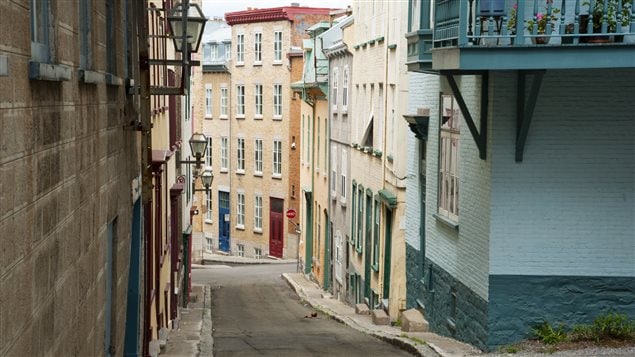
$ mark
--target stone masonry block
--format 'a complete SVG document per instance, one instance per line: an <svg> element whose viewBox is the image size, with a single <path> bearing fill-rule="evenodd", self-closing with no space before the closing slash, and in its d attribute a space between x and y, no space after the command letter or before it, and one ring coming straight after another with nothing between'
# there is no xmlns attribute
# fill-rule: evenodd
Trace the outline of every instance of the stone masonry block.
<svg viewBox="0 0 635 357"><path fill-rule="evenodd" d="M372 310L372 320L375 325L389 325L390 323L390 319L386 312L384 310L380 309L376 309Z"/></svg>
<svg viewBox="0 0 635 357"><path fill-rule="evenodd" d="M365 304L356 304L355 307L356 314L365 315L369 315L370 313L370 311L367 305Z"/></svg>
<svg viewBox="0 0 635 357"><path fill-rule="evenodd" d="M414 309L410 309L403 312L401 319L402 321L401 330L407 332L428 332L428 322L424 318L420 311Z"/></svg>

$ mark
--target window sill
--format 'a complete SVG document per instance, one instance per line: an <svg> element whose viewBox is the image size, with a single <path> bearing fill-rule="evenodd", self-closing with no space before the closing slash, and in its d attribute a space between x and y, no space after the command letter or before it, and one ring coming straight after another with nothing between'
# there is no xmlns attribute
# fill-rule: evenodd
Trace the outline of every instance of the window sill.
<svg viewBox="0 0 635 357"><path fill-rule="evenodd" d="M355 249L357 253L357 254L361 255L362 254L362 250L361 245L360 247L356 247L356 249Z"/></svg>
<svg viewBox="0 0 635 357"><path fill-rule="evenodd" d="M213 119L212 115L205 115L204 119L208 119L209 120Z"/></svg>
<svg viewBox="0 0 635 357"><path fill-rule="evenodd" d="M228 118L228 116L226 115L220 115L219 119L223 120L227 120Z"/></svg>
<svg viewBox="0 0 635 357"><path fill-rule="evenodd" d="M273 118L273 120L282 120L282 116L280 115L274 115Z"/></svg>
<svg viewBox="0 0 635 357"><path fill-rule="evenodd" d="M213 221L210 219L205 219L205 223L208 224L213 224Z"/></svg>
<svg viewBox="0 0 635 357"><path fill-rule="evenodd" d="M340 109L340 114L347 114L347 106L343 106L341 110Z"/></svg>
<svg viewBox="0 0 635 357"><path fill-rule="evenodd" d="M261 114L257 114L255 115L254 116L254 120L261 120L263 119L263 115Z"/></svg>
<svg viewBox="0 0 635 357"><path fill-rule="evenodd" d="M106 84L110 86L121 86L124 84L124 80L123 79L112 74L106 74L105 76L106 80Z"/></svg>
<svg viewBox="0 0 635 357"><path fill-rule="evenodd" d="M243 230L244 232L245 228L244 225L237 225L234 227L238 230Z"/></svg>
<svg viewBox="0 0 635 357"><path fill-rule="evenodd" d="M262 65L262 61L255 61L253 64L254 67L261 67Z"/></svg>
<svg viewBox="0 0 635 357"><path fill-rule="evenodd" d="M105 79L103 74L94 71L83 69L79 69L78 72L79 80L86 84L100 84L104 83Z"/></svg>
<svg viewBox="0 0 635 357"><path fill-rule="evenodd" d="M236 117L236 119L245 119L245 114L237 114Z"/></svg>
<svg viewBox="0 0 635 357"><path fill-rule="evenodd" d="M341 197L340 200L340 205L341 207L345 207L347 206L346 202L346 198L345 197Z"/></svg>
<svg viewBox="0 0 635 357"><path fill-rule="evenodd" d="M236 170L235 174L236 173L238 175L244 175L245 173L245 171L243 170Z"/></svg>
<svg viewBox="0 0 635 357"><path fill-rule="evenodd" d="M379 271L379 267L378 263L375 263L371 265L371 269L375 272L378 273Z"/></svg>
<svg viewBox="0 0 635 357"><path fill-rule="evenodd" d="M261 172L254 172L254 176L257 177L262 177L263 175L263 173Z"/></svg>
<svg viewBox="0 0 635 357"><path fill-rule="evenodd" d="M56 81L58 82L63 81L69 81L71 78L71 67L69 66L58 64L45 63L30 61L29 64L29 78L33 80Z"/></svg>
<svg viewBox="0 0 635 357"><path fill-rule="evenodd" d="M457 231L459 230L459 225L458 223L451 220L436 213L434 213L433 216L437 221Z"/></svg>
<svg viewBox="0 0 635 357"><path fill-rule="evenodd" d="M282 175L280 174L273 174L272 177L274 179L282 180L280 179L282 179Z"/></svg>
<svg viewBox="0 0 635 357"><path fill-rule="evenodd" d="M335 191L331 191L331 200L336 201L337 199L337 193Z"/></svg>
<svg viewBox="0 0 635 357"><path fill-rule="evenodd" d="M235 66L237 67L241 67L244 66L244 62L236 62Z"/></svg>
<svg viewBox="0 0 635 357"><path fill-rule="evenodd" d="M258 234L262 234L262 228L254 228L253 231L254 233Z"/></svg>
<svg viewBox="0 0 635 357"><path fill-rule="evenodd" d="M220 171L220 173L228 173L228 169L226 168L221 168Z"/></svg>
<svg viewBox="0 0 635 357"><path fill-rule="evenodd" d="M272 64L272 65L277 66L281 66L283 64L282 60L278 61L274 60Z"/></svg>

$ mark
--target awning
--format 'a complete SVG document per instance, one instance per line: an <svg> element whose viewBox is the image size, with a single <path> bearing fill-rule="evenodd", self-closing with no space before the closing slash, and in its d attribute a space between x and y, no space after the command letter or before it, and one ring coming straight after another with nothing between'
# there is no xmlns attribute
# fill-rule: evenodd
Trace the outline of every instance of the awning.
<svg viewBox="0 0 635 357"><path fill-rule="evenodd" d="M391 208L395 208L397 205L397 196L393 193L385 189L382 189L378 191L378 195L379 200L386 204Z"/></svg>

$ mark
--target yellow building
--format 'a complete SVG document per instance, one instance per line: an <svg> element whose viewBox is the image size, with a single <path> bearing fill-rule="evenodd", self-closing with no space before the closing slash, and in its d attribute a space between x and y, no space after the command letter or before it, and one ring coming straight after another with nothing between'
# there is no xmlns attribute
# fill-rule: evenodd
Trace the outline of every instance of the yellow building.
<svg viewBox="0 0 635 357"><path fill-rule="evenodd" d="M290 86L292 79L291 61L289 55L294 47L299 48L307 26L328 18L328 9L311 8L292 6L276 8L248 10L226 14L225 19L232 29L231 93L230 126L229 132L220 137L220 165L216 165L215 177L226 177L231 184L226 187L217 187L220 206L217 212L225 228L219 228L219 250L239 256L256 257L295 258L297 253L297 236L294 226L285 217L286 210L292 208L298 210L300 205L300 194L299 163L289 159L299 157L295 152L300 133L299 117L293 117L290 113L299 112L299 101L294 99Z"/></svg>

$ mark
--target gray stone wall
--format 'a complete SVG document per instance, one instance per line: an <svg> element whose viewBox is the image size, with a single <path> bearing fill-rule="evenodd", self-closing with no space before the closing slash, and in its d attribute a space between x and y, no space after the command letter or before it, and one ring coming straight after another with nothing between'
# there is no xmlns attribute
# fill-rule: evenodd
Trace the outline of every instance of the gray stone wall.
<svg viewBox="0 0 635 357"><path fill-rule="evenodd" d="M437 333L470 343L481 349L487 349L488 318L487 313L487 302L472 290L452 276L446 271L428 259L425 259L424 294L425 316L432 330Z"/></svg>
<svg viewBox="0 0 635 357"><path fill-rule="evenodd" d="M406 243L406 281L407 297L406 302L407 308L419 308L417 300L423 301L423 286L421 282L423 275L423 257L421 251Z"/></svg>

